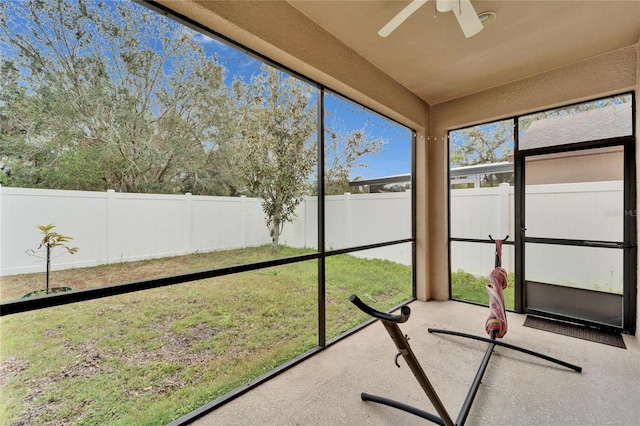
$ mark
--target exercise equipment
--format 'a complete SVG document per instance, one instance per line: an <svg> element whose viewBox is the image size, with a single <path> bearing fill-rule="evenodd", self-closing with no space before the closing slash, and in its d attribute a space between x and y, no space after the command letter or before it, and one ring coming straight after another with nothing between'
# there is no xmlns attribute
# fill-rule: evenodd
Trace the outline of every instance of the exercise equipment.
<svg viewBox="0 0 640 426"><path fill-rule="evenodd" d="M455 422L455 424L429 380L408 343L409 337L402 333L398 324L406 322L409 318L411 311L410 307L406 305L401 307L399 315L391 314L376 310L363 302L354 294L350 296L350 301L364 312L373 317L379 319L398 349L398 353L395 358L395 364L399 368L398 358L402 356L434 407L438 415L431 413L395 400L362 392L360 399L389 406L415 415L440 425L464 425L495 347L499 346L514 350L552 362L581 373L582 368L558 359L523 348L505 343L496 339L504 336L507 330L507 323L503 292L507 285L507 273L501 266L501 254L502 244L508 237L502 240L495 240L489 236L496 246L495 259L495 268L490 272L487 288L490 311L485 327L489 338L482 337L456 331L429 328L428 332L458 336L489 343L488 347Z"/></svg>

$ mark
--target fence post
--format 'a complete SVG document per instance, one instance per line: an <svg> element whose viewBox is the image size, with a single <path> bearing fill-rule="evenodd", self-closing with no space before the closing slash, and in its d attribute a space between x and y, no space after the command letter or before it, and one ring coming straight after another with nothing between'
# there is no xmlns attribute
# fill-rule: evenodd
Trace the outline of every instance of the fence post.
<svg viewBox="0 0 640 426"><path fill-rule="evenodd" d="M106 229L106 263L108 264L114 262L116 256L114 252L114 242L117 241L116 234L116 205L115 190L109 188L106 199L107 200Z"/></svg>
<svg viewBox="0 0 640 426"><path fill-rule="evenodd" d="M241 208L241 248L246 248L245 222L246 196L241 194L240 198Z"/></svg>
<svg viewBox="0 0 640 426"><path fill-rule="evenodd" d="M510 220L509 215L509 183L500 183L499 186L499 201L498 224L499 238L503 238L505 236L509 233L509 224Z"/></svg>
<svg viewBox="0 0 640 426"><path fill-rule="evenodd" d="M302 218L301 224L302 236L302 240L303 248L307 249L307 235L306 231L307 217L307 202L309 197L304 195L302 203L302 210L299 216Z"/></svg>
<svg viewBox="0 0 640 426"><path fill-rule="evenodd" d="M351 221L351 192L344 192L344 218L343 222L344 226L344 247L351 247L352 243L351 244L352 236L352 231L353 227Z"/></svg>
<svg viewBox="0 0 640 426"><path fill-rule="evenodd" d="M189 254L193 252L193 232L194 232L192 224L192 194L188 192L189 193L185 193L185 214L184 222L185 230L185 254Z"/></svg>

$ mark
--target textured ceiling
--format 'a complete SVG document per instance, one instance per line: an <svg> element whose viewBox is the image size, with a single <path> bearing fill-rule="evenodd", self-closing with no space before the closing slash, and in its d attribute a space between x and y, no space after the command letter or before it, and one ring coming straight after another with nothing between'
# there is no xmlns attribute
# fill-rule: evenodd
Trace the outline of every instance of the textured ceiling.
<svg viewBox="0 0 640 426"><path fill-rule="evenodd" d="M575 0L571 1L551 0L506 0L496 1L472 0L476 12L493 11L498 17L472 38L465 38L453 13L435 13L435 0L430 0L385 39L377 35L378 30L407 5L409 1L378 1L366 0L344 1L291 1L290 4L394 79L432 105L491 88L638 43L640 39L640 0L613 1Z"/></svg>

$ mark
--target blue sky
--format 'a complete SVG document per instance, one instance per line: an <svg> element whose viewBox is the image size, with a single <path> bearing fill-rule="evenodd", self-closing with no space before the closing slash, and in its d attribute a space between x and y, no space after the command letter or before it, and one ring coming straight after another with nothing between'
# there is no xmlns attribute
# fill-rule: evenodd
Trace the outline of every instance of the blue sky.
<svg viewBox="0 0 640 426"><path fill-rule="evenodd" d="M352 179L358 176L368 179L410 173L411 169L411 134L410 130L344 99L336 95L328 93L325 99L325 111L333 117L339 117L340 130L347 132L364 129L369 137L373 139L383 139L385 142L379 155L365 155L360 162L368 164L368 168L355 168L350 175ZM235 76L242 76L246 82L250 79L251 75L259 72L262 62L238 49L186 27L182 27L184 32L193 34L193 39L202 45L207 55L212 57L216 56L219 63L229 70L225 77L225 82L230 86ZM107 7L114 7L119 3L109 1L102 3ZM150 13L143 5L137 5L143 11Z"/></svg>
<svg viewBox="0 0 640 426"><path fill-rule="evenodd" d="M411 169L410 157L411 153L411 134L410 130L376 114L366 110L360 106L345 100L341 97L330 94L325 99L325 111L330 112L339 117L340 125L347 131L365 128L368 134L374 139L382 138L385 142L379 155L367 155L363 160L370 167L353 169L351 177L361 176L366 179L410 173ZM219 62L227 68L226 83L230 84L235 76L242 76L247 82L252 74L259 72L262 62L235 48L202 34L196 34L196 39L204 46L206 54L217 56Z"/></svg>

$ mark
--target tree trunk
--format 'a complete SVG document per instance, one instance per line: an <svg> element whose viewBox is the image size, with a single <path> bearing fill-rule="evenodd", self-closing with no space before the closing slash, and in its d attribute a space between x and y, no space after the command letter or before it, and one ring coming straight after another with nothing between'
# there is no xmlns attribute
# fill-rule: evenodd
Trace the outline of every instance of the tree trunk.
<svg viewBox="0 0 640 426"><path fill-rule="evenodd" d="M281 229L279 221L276 220L275 219L270 228L271 244L271 250L274 254L278 252L279 238Z"/></svg>
<svg viewBox="0 0 640 426"><path fill-rule="evenodd" d="M46 244L46 293L48 296L49 292L50 271L50 258L51 248L49 244Z"/></svg>

